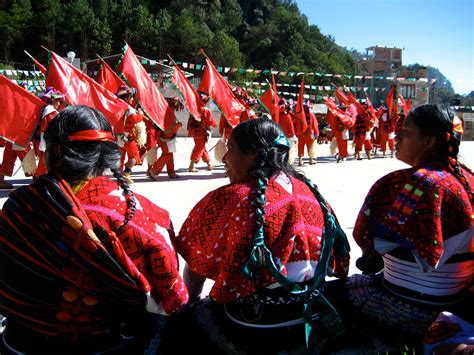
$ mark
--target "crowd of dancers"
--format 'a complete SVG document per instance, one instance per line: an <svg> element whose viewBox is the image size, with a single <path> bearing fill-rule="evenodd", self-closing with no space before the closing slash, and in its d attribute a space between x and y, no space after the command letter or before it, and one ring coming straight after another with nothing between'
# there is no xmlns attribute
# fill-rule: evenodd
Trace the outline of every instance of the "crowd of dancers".
<svg viewBox="0 0 474 355"><path fill-rule="evenodd" d="M405 116L405 105L399 111L396 106L389 109L383 105L375 110L370 100L362 99L357 100L351 95L338 97L339 104L332 98L326 98L327 113L318 119L313 110L313 103L309 100L303 101L303 112L298 112L296 104L293 100L279 99L276 109L269 115L255 110L259 100L252 97L253 91L248 92L240 87L235 87L232 92L242 105L243 109L238 122L263 118L271 119L279 124L290 143L290 161L300 166L304 166L305 152L309 158L309 165L317 164L317 144L324 142L331 143L331 154L335 157L337 162L343 162L349 157L349 143L352 138L355 159L363 160L362 150L365 154L368 160L379 150L385 159L388 149L390 157L394 157L396 131L402 127ZM147 176L153 181L165 170L170 179L180 178L175 169L174 154L177 148L176 137L182 125L178 120L171 130L162 130L144 114L136 97L137 89L126 85L121 85L115 95L129 105L130 109L125 118L124 133L117 136L117 141L121 148L122 156L121 163L123 176L129 183L133 183L132 169L137 165L147 164ZM13 186L5 180L5 176L12 176L16 159L20 158L26 176L38 177L46 172L43 160L43 154L45 147L43 137L46 127L63 107L64 94L49 86L40 97L44 102L44 107L36 130L25 150L15 150L11 142L5 142L3 161L0 167L0 188L9 190ZM206 164L208 170L213 170L214 166L207 146L212 136L213 127L218 127L218 132L221 137L215 149L215 159L220 163L233 128L222 112L218 124L208 106L211 97L203 92L199 92L198 118L189 112L186 129L187 135L194 139L194 146L190 155L189 173L198 173L196 166L201 160ZM182 110L184 107L178 97L166 98L172 110Z"/></svg>

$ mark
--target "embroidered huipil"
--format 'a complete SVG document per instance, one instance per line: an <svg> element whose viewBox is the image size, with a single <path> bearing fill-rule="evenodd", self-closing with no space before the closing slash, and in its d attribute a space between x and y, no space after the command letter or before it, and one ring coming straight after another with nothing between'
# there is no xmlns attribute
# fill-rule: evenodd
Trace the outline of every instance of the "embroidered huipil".
<svg viewBox="0 0 474 355"><path fill-rule="evenodd" d="M210 296L220 303L230 302L239 298L249 296L257 290L255 282L246 278L239 272L250 252L255 221L255 206L251 183L226 185L209 193L195 206L184 223L176 240L176 247L193 271L202 276L215 280ZM294 178L285 177L291 189L285 188L274 178L269 180L265 201L265 215L264 232L266 245L271 251L276 265L291 281L302 282L312 279L320 256L320 243L324 221L320 205L307 185L301 181ZM349 262L348 257L335 257L329 265L335 268L338 275L347 274ZM268 286L276 282L265 269L262 273L261 285Z"/></svg>

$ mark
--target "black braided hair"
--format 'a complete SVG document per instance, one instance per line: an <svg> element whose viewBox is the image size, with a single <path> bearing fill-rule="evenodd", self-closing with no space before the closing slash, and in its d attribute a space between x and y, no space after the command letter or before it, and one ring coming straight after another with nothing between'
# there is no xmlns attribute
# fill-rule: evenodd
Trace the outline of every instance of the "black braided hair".
<svg viewBox="0 0 474 355"><path fill-rule="evenodd" d="M254 229L254 234L264 225L265 205L264 200L268 185L268 179L278 172L282 172L288 176L292 176L303 182L310 188L320 205L325 217L325 223L329 216L333 216L337 224L337 220L316 185L292 167L288 160L289 152L289 147L281 145L272 146L272 142L283 132L278 124L271 120L262 119L258 119L244 122L235 127L231 134L231 138L237 145L242 153L247 154L256 154L256 158L250 168L248 174L250 179L254 182L252 192L256 207L256 219ZM263 260L263 255L259 255L260 265L264 265Z"/></svg>
<svg viewBox="0 0 474 355"><path fill-rule="evenodd" d="M436 155L432 158L446 165L449 171L455 176L465 189L468 194L471 201L473 200L473 194L468 181L462 169L472 174L472 171L466 166L458 161L459 148L461 141L461 134L458 132L453 132L453 125L454 113L448 107L442 108L436 105L423 105L412 110L407 118L411 118L424 136L434 136L436 139Z"/></svg>
<svg viewBox="0 0 474 355"><path fill-rule="evenodd" d="M124 195L126 200L127 208L125 214L125 218L121 225L117 226L115 230L118 234L125 228L128 223L133 217L135 213L136 209L136 199L133 192L130 188L129 183L125 179L119 169L112 169L113 176L118 180L120 186L124 191Z"/></svg>
<svg viewBox="0 0 474 355"><path fill-rule="evenodd" d="M117 227L117 231L121 230L133 216L136 204L134 196L128 184L119 173L121 153L118 146L115 142L93 141L70 141L66 138L73 133L85 130L102 130L112 132L112 129L108 121L100 111L86 106L79 105L77 106L69 106L60 112L52 121L45 132L46 150L46 164L49 172L53 172L59 175L72 185L88 178L103 175L110 169L124 190L127 203L127 209L124 223Z"/></svg>

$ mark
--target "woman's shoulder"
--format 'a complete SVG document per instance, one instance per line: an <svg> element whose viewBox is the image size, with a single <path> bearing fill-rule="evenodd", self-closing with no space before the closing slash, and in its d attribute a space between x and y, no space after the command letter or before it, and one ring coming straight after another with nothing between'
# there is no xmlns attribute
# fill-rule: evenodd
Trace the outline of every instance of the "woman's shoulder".
<svg viewBox="0 0 474 355"><path fill-rule="evenodd" d="M438 190L448 189L452 186L460 183L453 174L437 164L429 164L420 166L397 170L387 174L375 182L376 183L372 186L372 190L386 187L392 185L402 186L411 185L417 185L420 189L433 191Z"/></svg>
<svg viewBox="0 0 474 355"><path fill-rule="evenodd" d="M116 211L121 213L125 212L127 203L124 191L115 181L105 176L99 176L90 180L86 186L78 192L77 197L82 203L100 206L107 209ZM144 214L148 216L150 220L163 226L168 226L170 218L167 210L157 205L156 204L140 194L134 193L135 199L135 206L136 214Z"/></svg>
<svg viewBox="0 0 474 355"><path fill-rule="evenodd" d="M231 183L233 184L228 184L220 187L214 190L213 190L206 195L207 196L225 195L239 197L247 196L250 192L252 188L250 183Z"/></svg>

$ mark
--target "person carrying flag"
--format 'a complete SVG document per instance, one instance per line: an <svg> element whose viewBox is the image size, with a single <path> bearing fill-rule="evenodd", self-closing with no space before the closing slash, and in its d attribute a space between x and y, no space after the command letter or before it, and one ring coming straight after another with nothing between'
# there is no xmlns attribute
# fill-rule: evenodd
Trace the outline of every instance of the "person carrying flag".
<svg viewBox="0 0 474 355"><path fill-rule="evenodd" d="M295 120L296 133L298 140L298 155L299 161L298 165L303 166L304 147L306 146L308 152L310 165L316 164L316 151L314 143L319 135L318 121L314 113L310 111L311 102L308 99L303 105L305 113L306 125L304 125L299 119Z"/></svg>
<svg viewBox="0 0 474 355"><path fill-rule="evenodd" d="M395 121L396 116L392 115L389 115L388 110L384 105L380 109L379 121L380 123L379 127L380 136L380 148L385 159L386 155L386 150L387 142L391 153L391 158L395 157L394 156L395 150L395 137L396 119Z"/></svg>
<svg viewBox="0 0 474 355"><path fill-rule="evenodd" d="M191 154L189 172L198 172L198 169L194 166L202 159L207 165L207 169L210 171L214 169L210 161L210 157L206 147L206 144L210 138L211 134L211 127L216 127L217 123L214 119L210 110L206 106L210 98L203 93L199 93L199 97L201 101L199 108L201 114L201 118L199 121L197 118L190 114L188 122L188 136L193 137L194 142L195 144Z"/></svg>
<svg viewBox="0 0 474 355"><path fill-rule="evenodd" d="M350 112L345 104L340 104L339 106L334 108L333 110L329 110L328 121L334 133L339 153L338 157L337 162L344 162L348 156L348 150L349 130L353 125L353 119Z"/></svg>
<svg viewBox="0 0 474 355"><path fill-rule="evenodd" d="M36 178L46 173L47 171L43 158L46 147L44 139L44 133L51 122L56 116L61 105L64 94L60 92L53 87L48 87L44 93L40 97L46 104L42 112L39 125L34 136L34 149L36 156L38 159L38 165L33 176Z"/></svg>
<svg viewBox="0 0 474 355"><path fill-rule="evenodd" d="M142 163L139 151L139 146L144 146L146 142L146 131L145 124L143 121L143 116L140 109L137 111L133 106L134 97L137 89L129 87L126 85L121 85L115 95L130 105L131 109L126 118L124 130L124 134L122 138L122 145L121 149L122 153L122 165L125 160L125 154L127 154L128 160L124 165L124 169L122 174L129 184L133 183L131 176L132 169L136 164L141 165Z"/></svg>
<svg viewBox="0 0 474 355"><path fill-rule="evenodd" d="M358 114L355 121L354 128L355 153L357 160L362 160L360 153L362 151L362 147L364 147L369 161L372 157L371 129L374 127L370 119L370 114L367 109L368 109L368 105L365 100L360 103L364 110L358 110Z"/></svg>
<svg viewBox="0 0 474 355"><path fill-rule="evenodd" d="M5 181L5 175L10 177L13 175L15 162L18 157L22 162L27 153L25 150L18 150L14 149L12 143L6 140L4 144L4 149L2 162L0 166L0 189L12 189L13 185L10 183ZM19 85L28 91L28 84L23 80ZM25 173L26 176L30 176L30 174ZM30 147L26 148L30 150ZM24 84L26 83L26 87Z"/></svg>

